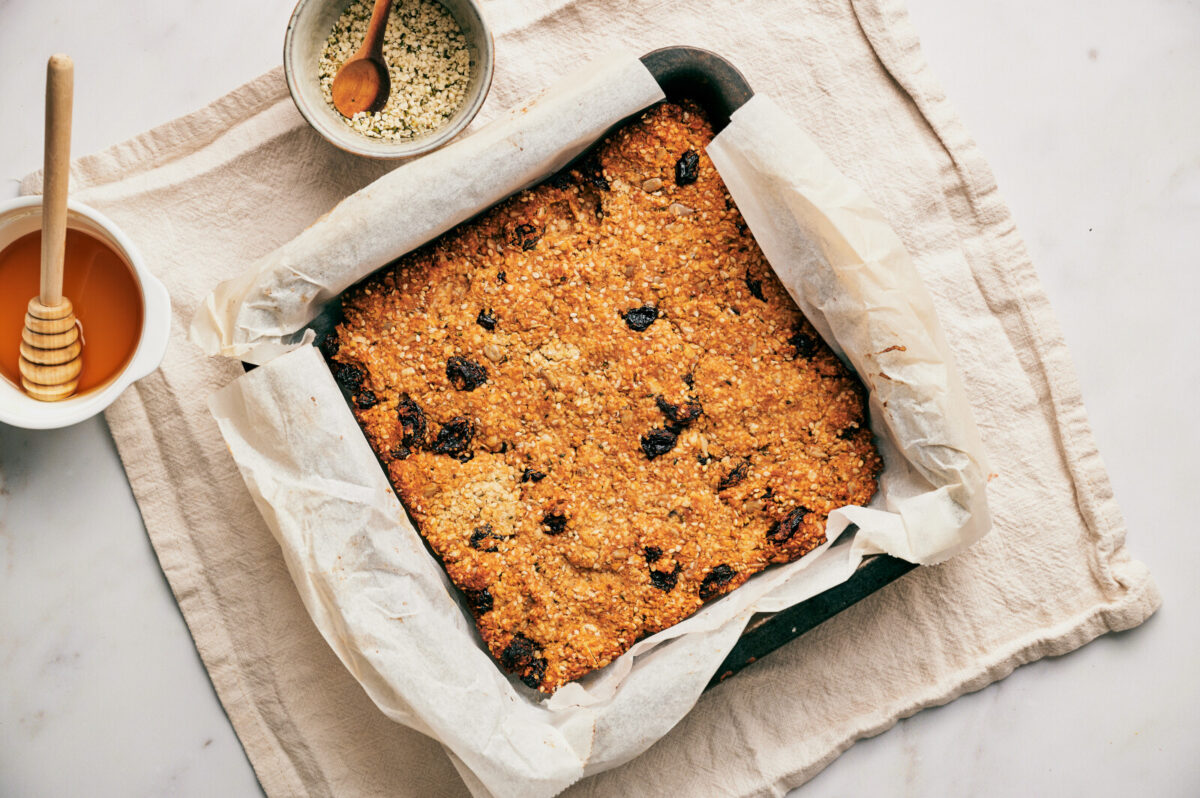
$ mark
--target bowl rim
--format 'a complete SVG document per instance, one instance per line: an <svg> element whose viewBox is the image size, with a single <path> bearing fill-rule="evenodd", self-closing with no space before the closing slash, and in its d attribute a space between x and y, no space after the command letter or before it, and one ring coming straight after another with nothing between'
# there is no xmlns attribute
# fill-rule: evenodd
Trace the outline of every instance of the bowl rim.
<svg viewBox="0 0 1200 798"><path fill-rule="evenodd" d="M137 347L124 369L102 388L58 402L48 403L32 399L6 380L0 380L0 422L25 429L52 429L70 426L85 420L103 411L132 383L150 374L162 363L169 340L171 319L170 297L165 286L146 267L141 254L124 232L105 215L83 203L69 198L68 210L94 223L109 237L107 244L116 246L132 270L142 292L143 306L143 322ZM10 215L25 216L19 212L32 208L40 208L43 199L39 194L0 201L0 227Z"/></svg>
<svg viewBox="0 0 1200 798"><path fill-rule="evenodd" d="M342 150L360 156L383 160L402 160L425 154L447 144L472 122L489 94L494 74L494 43L492 31L477 0L461 0L471 7L481 25L479 67L482 71L478 91L467 102L465 112L456 122L438 130L433 134L410 144L370 139L348 128L335 131L327 128L304 100L299 90L293 67L293 45L296 29L303 13L312 7L331 2L347 3L353 0L298 0L287 25L283 47L283 72L292 101L309 126L325 140ZM435 0L453 14L452 10L439 0Z"/></svg>

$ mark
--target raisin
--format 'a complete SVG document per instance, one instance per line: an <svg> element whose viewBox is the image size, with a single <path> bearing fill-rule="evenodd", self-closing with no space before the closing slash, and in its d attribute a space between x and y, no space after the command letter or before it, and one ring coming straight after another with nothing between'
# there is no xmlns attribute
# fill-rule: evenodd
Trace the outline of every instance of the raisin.
<svg viewBox="0 0 1200 798"><path fill-rule="evenodd" d="M659 316L658 310L654 306L646 305L641 307L631 309L621 314L627 325L631 329L638 332L643 332L652 324L656 321Z"/></svg>
<svg viewBox="0 0 1200 798"><path fill-rule="evenodd" d="M374 392L368 389L362 389L354 398L355 404L361 409L368 409L376 405L379 401Z"/></svg>
<svg viewBox="0 0 1200 798"><path fill-rule="evenodd" d="M661 558L663 552L661 548L656 546L647 546L644 550L644 555L648 564L652 564Z"/></svg>
<svg viewBox="0 0 1200 798"><path fill-rule="evenodd" d="M739 484L748 476L750 460L744 460L726 474L719 479L718 486L718 491L723 491Z"/></svg>
<svg viewBox="0 0 1200 798"><path fill-rule="evenodd" d="M713 458L709 455L701 453L697 454L697 462L702 466L706 466Z"/></svg>
<svg viewBox="0 0 1200 798"><path fill-rule="evenodd" d="M682 376L682 381L690 388L694 388L695 379L693 373L689 373Z"/></svg>
<svg viewBox="0 0 1200 798"><path fill-rule="evenodd" d="M650 579L653 586L665 592L669 592L677 585L678 576L681 571L681 566L677 563L671 572L666 572L650 569Z"/></svg>
<svg viewBox="0 0 1200 798"><path fill-rule="evenodd" d="M412 449L402 445L393 448L389 453L390 457L395 460L403 460L408 458L412 453Z"/></svg>
<svg viewBox="0 0 1200 798"><path fill-rule="evenodd" d="M518 673L522 681L528 686L535 689L539 687L546 670L547 664L546 660L538 655L540 648L536 642L521 633L516 633L500 656L501 663L506 670Z"/></svg>
<svg viewBox="0 0 1200 798"><path fill-rule="evenodd" d="M695 183L698 177L699 167L699 156L694 150L688 150L680 156L675 166L675 181L678 186L683 186Z"/></svg>
<svg viewBox="0 0 1200 798"><path fill-rule="evenodd" d="M357 394L366 376L365 372L355 366L343 363L339 363L336 367L334 373L335 380L341 387L344 390L350 394Z"/></svg>
<svg viewBox="0 0 1200 798"><path fill-rule="evenodd" d="M575 167L581 176L586 182L599 189L607 191L611 187L603 173L603 169L595 152L591 152Z"/></svg>
<svg viewBox="0 0 1200 798"><path fill-rule="evenodd" d="M538 482L547 477L545 473L526 467L523 471L519 482L523 483L528 482Z"/></svg>
<svg viewBox="0 0 1200 798"><path fill-rule="evenodd" d="M551 175L547 180L547 184L554 188L563 189L569 188L573 183L571 178L569 172L564 170Z"/></svg>
<svg viewBox="0 0 1200 798"><path fill-rule="evenodd" d="M752 296L761 301L766 301L763 293L761 280L756 280L751 277L748 271L743 279Z"/></svg>
<svg viewBox="0 0 1200 798"><path fill-rule="evenodd" d="M817 342L813 337L809 335L801 328L797 327L787 342L795 348L797 356L806 359L810 358L817 350Z"/></svg>
<svg viewBox="0 0 1200 798"><path fill-rule="evenodd" d="M319 343L318 348L322 355L328 360L333 358L338 352L340 348L340 342L335 329L323 337Z"/></svg>
<svg viewBox="0 0 1200 798"><path fill-rule="evenodd" d="M492 310L480 310L475 322L480 326L489 331L494 331L497 325L497 320Z"/></svg>
<svg viewBox="0 0 1200 798"><path fill-rule="evenodd" d="M482 366L460 356L451 356L447 362L446 369L447 378L455 389L461 391L472 391L486 382L488 377L486 369Z"/></svg>
<svg viewBox="0 0 1200 798"><path fill-rule="evenodd" d="M471 548L487 552L494 552L498 550L497 542L503 539L500 535L496 534L491 524L485 523L474 530L469 539L469 544Z"/></svg>
<svg viewBox="0 0 1200 798"><path fill-rule="evenodd" d="M506 271L500 270L497 274L497 278L500 283L507 283Z"/></svg>
<svg viewBox="0 0 1200 798"><path fill-rule="evenodd" d="M675 447L677 440L677 433L669 429L659 428L654 428L640 438L641 448L647 458L652 460L669 452Z"/></svg>
<svg viewBox="0 0 1200 798"><path fill-rule="evenodd" d="M521 681L528 687L532 689L539 689L547 667L547 661L543 658L538 658L534 659L527 673L519 677Z"/></svg>
<svg viewBox="0 0 1200 798"><path fill-rule="evenodd" d="M727 564L721 564L714 567L704 578L699 588L699 596L702 600L706 600L723 591L736 574L735 570Z"/></svg>
<svg viewBox="0 0 1200 798"><path fill-rule="evenodd" d="M494 603L493 596L486 587L480 590L464 589L464 594L467 600L468 605L474 613L479 614L485 613L493 609Z"/></svg>
<svg viewBox="0 0 1200 798"><path fill-rule="evenodd" d="M545 515L542 520L543 532L550 535L561 535L565 530L567 522L567 516L561 513L553 512Z"/></svg>
<svg viewBox="0 0 1200 798"><path fill-rule="evenodd" d="M433 454L444 454L454 457L462 462L466 462L474 456L469 449L475 431L473 422L469 418L462 416L456 416L440 428L432 446Z"/></svg>
<svg viewBox="0 0 1200 798"><path fill-rule="evenodd" d="M407 449L413 449L424 445L426 433L426 419L422 409L405 392L398 401L397 414L401 427L401 445Z"/></svg>
<svg viewBox="0 0 1200 798"><path fill-rule="evenodd" d="M663 397L659 396L655 398L657 406L667 419L669 423L668 427L677 433L682 429L689 426L700 417L703 411L699 401L688 401L681 405L675 405L666 401Z"/></svg>
<svg viewBox="0 0 1200 798"><path fill-rule="evenodd" d="M766 534L769 541L776 544L784 544L794 536L799 529L804 518L811 511L801 505L792 511L781 521L776 521L769 529Z"/></svg>
<svg viewBox="0 0 1200 798"><path fill-rule="evenodd" d="M525 223L515 226L509 236L509 242L514 246L518 247L523 251L528 251L535 248L543 232L534 225Z"/></svg>

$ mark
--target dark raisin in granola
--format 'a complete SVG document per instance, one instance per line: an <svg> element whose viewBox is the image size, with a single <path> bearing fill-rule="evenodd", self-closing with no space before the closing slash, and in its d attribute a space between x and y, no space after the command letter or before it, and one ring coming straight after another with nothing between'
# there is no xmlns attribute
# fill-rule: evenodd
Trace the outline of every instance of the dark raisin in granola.
<svg viewBox="0 0 1200 798"><path fill-rule="evenodd" d="M705 576L699 588L699 596L702 600L706 600L719 593L727 586L736 574L735 570L727 564L721 564L716 566Z"/></svg>
<svg viewBox="0 0 1200 798"><path fill-rule="evenodd" d="M534 659L526 673L520 677L521 681L528 687L532 689L539 689L543 680L547 666L547 659L539 657Z"/></svg>
<svg viewBox="0 0 1200 798"><path fill-rule="evenodd" d="M718 486L718 491L722 491L740 484L748 475L750 463L748 459L740 463L726 474L719 479Z"/></svg>
<svg viewBox="0 0 1200 798"><path fill-rule="evenodd" d="M486 369L480 365L460 356L453 356L448 359L446 367L446 374L452 386L458 391L472 391L487 381L488 377Z"/></svg>
<svg viewBox="0 0 1200 798"><path fill-rule="evenodd" d="M547 184L554 188L563 189L569 188L573 183L569 171L565 170L552 175L546 180Z"/></svg>
<svg viewBox="0 0 1200 798"><path fill-rule="evenodd" d="M517 673L523 682L528 686L535 689L539 687L547 666L546 660L538 655L540 647L537 643L522 633L517 633L510 641L503 651L500 658L501 663L506 670Z"/></svg>
<svg viewBox="0 0 1200 798"><path fill-rule="evenodd" d="M651 564L660 559L663 553L661 548L656 546L647 546L644 550L644 555L648 564Z"/></svg>
<svg viewBox="0 0 1200 798"><path fill-rule="evenodd" d="M379 401L374 392L368 389L361 389L359 393L355 395L354 400L358 408L363 409L368 409L376 405Z"/></svg>
<svg viewBox="0 0 1200 798"><path fill-rule="evenodd" d="M576 168L583 180L595 187L605 191L609 190L610 185L604 174L597 154L594 151L586 156L578 165Z"/></svg>
<svg viewBox="0 0 1200 798"><path fill-rule="evenodd" d="M669 429L659 428L654 428L640 438L641 448L647 458L652 460L669 452L675 447L677 440L677 433Z"/></svg>
<svg viewBox="0 0 1200 798"><path fill-rule="evenodd" d="M545 473L526 467L523 471L519 482L523 483L528 482L538 482L542 480L546 477Z"/></svg>
<svg viewBox="0 0 1200 798"><path fill-rule="evenodd" d="M682 381L690 388L694 388L695 379L693 373L689 373L682 376Z"/></svg>
<svg viewBox="0 0 1200 798"><path fill-rule="evenodd" d="M676 563L674 569L669 572L660 571L652 569L650 571L650 581L653 586L665 592L670 592L676 585L681 569L680 564Z"/></svg>
<svg viewBox="0 0 1200 798"><path fill-rule="evenodd" d="M796 349L796 355L801 358L808 359L816 352L818 347L817 342L813 337L809 335L801 328L797 327L787 342Z"/></svg>
<svg viewBox="0 0 1200 798"><path fill-rule="evenodd" d="M553 512L545 515L542 520L542 531L550 535L561 535L565 530L567 522L567 516L561 513Z"/></svg>
<svg viewBox="0 0 1200 798"><path fill-rule="evenodd" d="M497 325L497 320L492 310L480 310L475 322L480 326L489 331L494 331Z"/></svg>
<svg viewBox="0 0 1200 798"><path fill-rule="evenodd" d="M473 455L469 448L474 434L474 424L469 418L457 415L439 429L431 449L434 454L444 454L457 458L461 463L472 459Z"/></svg>
<svg viewBox="0 0 1200 798"><path fill-rule="evenodd" d="M535 248L543 232L534 225L525 223L514 227L509 237L509 241L513 246L518 247L523 251L528 251Z"/></svg>
<svg viewBox="0 0 1200 798"><path fill-rule="evenodd" d="M422 410L408 394L404 392L401 396L397 406L397 414L401 427L401 445L408 449L414 449L424 445L426 433L426 419Z"/></svg>
<svg viewBox="0 0 1200 798"><path fill-rule="evenodd" d="M340 348L340 342L335 329L331 331L322 338L318 345L319 350L326 360L332 359L338 352Z"/></svg>
<svg viewBox="0 0 1200 798"><path fill-rule="evenodd" d="M646 305L641 307L628 310L621 314L627 325L631 329L638 332L643 332L652 324L656 321L659 316L657 307Z"/></svg>
<svg viewBox="0 0 1200 798"><path fill-rule="evenodd" d="M365 372L357 367L349 364L339 363L336 367L334 373L335 380L343 390L352 395L357 393L366 377Z"/></svg>
<svg viewBox="0 0 1200 798"><path fill-rule="evenodd" d="M766 534L769 541L776 544L784 544L793 537L799 529L805 516L811 511L806 507L800 506L793 510L781 521L776 521L769 529Z"/></svg>
<svg viewBox="0 0 1200 798"><path fill-rule="evenodd" d="M698 177L699 167L699 154L692 150L688 150L680 156L675 166L675 181L678 186L683 186L695 183Z"/></svg>
<svg viewBox="0 0 1200 798"><path fill-rule="evenodd" d="M703 411L700 403L693 400L688 401L680 405L674 405L660 396L655 398L657 406L667 419L669 423L669 427L677 432L689 426L700 417Z"/></svg>
<svg viewBox="0 0 1200 798"><path fill-rule="evenodd" d="M762 289L762 281L753 279L748 271L743 279L752 296L761 301L766 301Z"/></svg>
<svg viewBox="0 0 1200 798"><path fill-rule="evenodd" d="M494 603L493 596L486 587L480 590L464 589L464 594L467 600L468 605L474 613L479 614L485 613L493 609Z"/></svg>
<svg viewBox="0 0 1200 798"><path fill-rule="evenodd" d="M469 539L469 544L471 548L482 551L489 552L494 552L498 550L498 541L502 540L502 536L495 533L493 527L488 522L474 529Z"/></svg>

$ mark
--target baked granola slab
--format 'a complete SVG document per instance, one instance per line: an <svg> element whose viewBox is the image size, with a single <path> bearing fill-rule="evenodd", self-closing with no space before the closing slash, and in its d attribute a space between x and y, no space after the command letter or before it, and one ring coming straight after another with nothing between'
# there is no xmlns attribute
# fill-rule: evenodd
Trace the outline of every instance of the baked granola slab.
<svg viewBox="0 0 1200 798"><path fill-rule="evenodd" d="M610 662L639 639L677 623L771 564L794 560L823 542L826 516L835 507L869 502L882 464L866 427L863 386L820 339L772 272L704 151L713 132L697 106L663 103L611 135L579 166L515 196L369 278L344 295L344 320L322 346L367 436L416 525L464 595L491 654L527 684L547 692Z"/></svg>

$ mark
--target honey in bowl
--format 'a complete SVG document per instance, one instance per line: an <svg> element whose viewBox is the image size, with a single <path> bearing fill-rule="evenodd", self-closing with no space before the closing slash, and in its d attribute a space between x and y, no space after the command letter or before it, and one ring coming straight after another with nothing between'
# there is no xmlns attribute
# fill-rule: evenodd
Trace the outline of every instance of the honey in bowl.
<svg viewBox="0 0 1200 798"><path fill-rule="evenodd" d="M70 298L82 332L82 368L76 393L81 394L104 386L119 374L130 361L137 347L143 323L143 298L137 279L125 261L104 242L79 230L68 229L66 235L63 295ZM18 238L0 252L0 374L20 388L19 349L28 301L39 294L41 231L34 231Z"/></svg>

